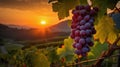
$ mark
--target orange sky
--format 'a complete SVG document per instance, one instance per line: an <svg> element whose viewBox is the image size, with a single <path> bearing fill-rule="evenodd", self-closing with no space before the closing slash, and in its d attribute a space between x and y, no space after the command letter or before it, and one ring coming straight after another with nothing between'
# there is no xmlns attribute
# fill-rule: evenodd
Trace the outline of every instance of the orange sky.
<svg viewBox="0 0 120 67"><path fill-rule="evenodd" d="M8 24L12 24L26 26L38 28L41 26L40 21L45 20L47 25L46 26L54 25L55 24L59 22L60 22L58 18L57 13L56 13L52 11L52 7L50 3L49 5L47 1L49 0L41 0L39 1L41 2L37 2L40 0L13 0L15 2L9 2L9 0L1 0L0 11L0 23ZM24 5L22 5L18 3L23 2L22 4ZM29 5L29 1L31 1L30 3ZM25 4L24 2L25 1Z"/></svg>

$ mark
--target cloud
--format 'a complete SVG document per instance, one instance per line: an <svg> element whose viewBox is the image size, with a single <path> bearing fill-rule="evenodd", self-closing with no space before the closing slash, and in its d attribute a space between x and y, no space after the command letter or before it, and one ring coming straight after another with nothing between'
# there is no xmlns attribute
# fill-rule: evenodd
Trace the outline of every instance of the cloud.
<svg viewBox="0 0 120 67"><path fill-rule="evenodd" d="M27 10L30 9L30 10L33 9L44 8L42 7L47 5L48 7L48 2L47 4L48 0L0 0L0 7L4 8L8 8L21 9Z"/></svg>

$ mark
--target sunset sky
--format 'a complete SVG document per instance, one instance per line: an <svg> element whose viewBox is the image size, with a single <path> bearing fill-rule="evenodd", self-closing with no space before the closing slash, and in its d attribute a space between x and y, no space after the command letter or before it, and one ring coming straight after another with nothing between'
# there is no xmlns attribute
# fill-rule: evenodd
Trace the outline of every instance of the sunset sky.
<svg viewBox="0 0 120 67"><path fill-rule="evenodd" d="M9 24L19 25L33 27L39 28L41 26L40 22L42 21L46 21L46 26L49 26L57 23L60 22L57 16L57 13L56 13L52 11L52 7L51 4L48 4L48 0L0 0L0 23Z"/></svg>

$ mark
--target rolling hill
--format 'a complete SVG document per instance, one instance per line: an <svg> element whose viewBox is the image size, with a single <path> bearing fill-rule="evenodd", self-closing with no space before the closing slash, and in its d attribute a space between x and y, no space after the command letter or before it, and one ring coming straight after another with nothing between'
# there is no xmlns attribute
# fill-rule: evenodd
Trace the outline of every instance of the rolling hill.
<svg viewBox="0 0 120 67"><path fill-rule="evenodd" d="M9 39L18 40L35 40L40 39L53 37L62 36L68 36L70 32L70 29L67 24L69 22L66 21L62 21L64 22L61 22L55 25L48 27L50 28L45 29L45 33L44 35L40 29L27 29L24 27L25 28L21 27L23 28L17 28L17 24L16 27L15 29L15 27L11 27L3 24L0 24L0 37Z"/></svg>

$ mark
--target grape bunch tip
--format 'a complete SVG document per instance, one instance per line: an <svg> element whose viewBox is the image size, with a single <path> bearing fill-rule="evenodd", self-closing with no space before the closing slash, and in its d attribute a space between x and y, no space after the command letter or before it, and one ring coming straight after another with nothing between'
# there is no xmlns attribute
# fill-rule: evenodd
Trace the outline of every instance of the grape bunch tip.
<svg viewBox="0 0 120 67"><path fill-rule="evenodd" d="M94 20L95 22L94 16L97 15L97 14L99 10L97 7L93 7L93 9L91 9L91 6L87 5L85 6L81 5L77 5L79 6L75 6L77 7L73 10L72 11L73 16L72 17L71 32L70 36L73 40L74 38L74 42L72 46L75 48L75 53L78 55L80 55L84 57L88 55L87 54L90 50L90 46L91 48L94 44L92 40L92 35L96 33L96 31L94 27Z"/></svg>

